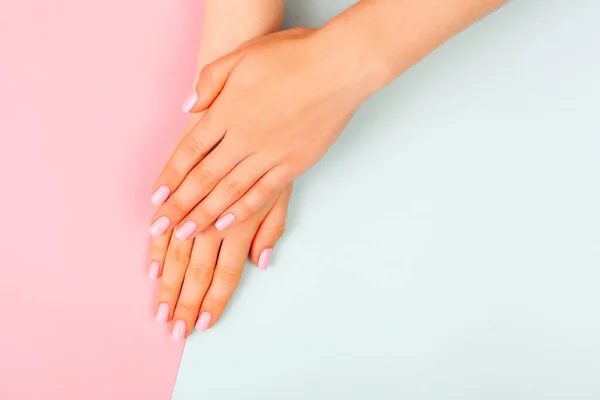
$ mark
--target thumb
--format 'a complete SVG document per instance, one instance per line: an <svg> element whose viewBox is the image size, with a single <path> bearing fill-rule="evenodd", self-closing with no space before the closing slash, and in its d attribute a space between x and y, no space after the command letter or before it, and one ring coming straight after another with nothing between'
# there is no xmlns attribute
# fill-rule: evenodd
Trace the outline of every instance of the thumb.
<svg viewBox="0 0 600 400"><path fill-rule="evenodd" d="M285 227L288 205L292 189L292 183L282 191L279 197L260 225L257 231L252 244L250 253L251 261L262 270L267 269L270 261L272 250L276 243L283 235Z"/></svg>
<svg viewBox="0 0 600 400"><path fill-rule="evenodd" d="M182 106L182 110L187 113L196 113L206 110L214 101L223 89L230 75L243 56L242 51L234 51L204 66L200 72L195 90L187 97Z"/></svg>

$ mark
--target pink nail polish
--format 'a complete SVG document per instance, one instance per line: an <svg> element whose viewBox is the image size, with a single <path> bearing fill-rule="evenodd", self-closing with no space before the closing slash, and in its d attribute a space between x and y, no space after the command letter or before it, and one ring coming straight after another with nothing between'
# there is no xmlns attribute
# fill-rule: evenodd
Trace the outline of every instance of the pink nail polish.
<svg viewBox="0 0 600 400"><path fill-rule="evenodd" d="M158 206L164 203L169 196L170 194L170 189L166 186L163 185L158 188L157 189L154 193L151 198L151 201L153 204Z"/></svg>
<svg viewBox="0 0 600 400"><path fill-rule="evenodd" d="M171 337L173 341L178 341L182 340L185 336L186 330L186 325L184 321L179 320L174 323Z"/></svg>
<svg viewBox="0 0 600 400"><path fill-rule="evenodd" d="M169 315L169 307L167 303L161 303L158 308L157 310L156 317L157 322L161 323L165 323L168 321Z"/></svg>
<svg viewBox="0 0 600 400"><path fill-rule="evenodd" d="M157 261L152 261L152 263L150 265L149 272L148 274L150 279L157 279L159 274L160 268L160 263Z"/></svg>
<svg viewBox="0 0 600 400"><path fill-rule="evenodd" d="M211 320L211 315L207 312L202 312L199 317L197 322L195 326L196 330L200 332L203 332L207 330L210 324Z"/></svg>
<svg viewBox="0 0 600 400"><path fill-rule="evenodd" d="M272 248L267 248L262 251L259 257L258 264L259 269L264 270L266 270L269 264L271 257L272 252Z"/></svg>
<svg viewBox="0 0 600 400"><path fill-rule="evenodd" d="M188 113L191 111L196 104L198 100L198 94L194 91L190 93L183 103L182 108L183 112Z"/></svg>
<svg viewBox="0 0 600 400"><path fill-rule="evenodd" d="M195 222L190 220L191 221L186 221L183 225L178 228L175 234L178 239L181 240L185 240L189 238L196 230L196 224Z"/></svg>
<svg viewBox="0 0 600 400"><path fill-rule="evenodd" d="M216 221L215 225L216 229L220 231L225 229L230 226L234 222L236 218L233 214L230 213L225 215L218 220Z"/></svg>
<svg viewBox="0 0 600 400"><path fill-rule="evenodd" d="M165 233L168 228L170 224L170 223L169 219L163 216L159 218L152 224L152 225L149 230L150 235L154 237L160 236Z"/></svg>

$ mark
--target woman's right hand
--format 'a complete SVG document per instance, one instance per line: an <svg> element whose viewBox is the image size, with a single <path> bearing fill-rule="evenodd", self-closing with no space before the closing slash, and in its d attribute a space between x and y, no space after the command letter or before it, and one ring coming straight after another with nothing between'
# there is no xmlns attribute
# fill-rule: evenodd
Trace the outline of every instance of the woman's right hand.
<svg viewBox="0 0 600 400"><path fill-rule="evenodd" d="M372 91L374 75L370 69L362 74L354 65L361 58L354 53L353 59L345 57L335 39L309 28L297 28L261 37L246 44L237 50L203 67L190 107L194 113L206 111L202 118L179 143L156 182L155 190L168 195L152 220L151 234L155 236L168 235L174 228L180 238L190 238L214 224L220 230L241 222L263 208L270 197L317 162L335 141L359 105Z"/></svg>

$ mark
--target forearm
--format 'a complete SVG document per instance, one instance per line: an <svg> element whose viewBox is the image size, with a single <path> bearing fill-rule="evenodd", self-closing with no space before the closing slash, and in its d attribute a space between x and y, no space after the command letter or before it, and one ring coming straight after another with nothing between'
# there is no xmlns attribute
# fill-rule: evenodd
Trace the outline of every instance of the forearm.
<svg viewBox="0 0 600 400"><path fill-rule="evenodd" d="M362 76L357 77L368 82L375 90L387 84L453 36L509 0L363 0L332 20L322 28L322 34L326 41L343 43L340 51L347 59L346 68L349 78L353 73L356 80L356 71L362 71ZM342 42L335 38L344 38Z"/></svg>
<svg viewBox="0 0 600 400"><path fill-rule="evenodd" d="M281 29L285 0L204 0L204 17L201 42L198 58L198 74L203 66L228 53L246 41Z"/></svg>

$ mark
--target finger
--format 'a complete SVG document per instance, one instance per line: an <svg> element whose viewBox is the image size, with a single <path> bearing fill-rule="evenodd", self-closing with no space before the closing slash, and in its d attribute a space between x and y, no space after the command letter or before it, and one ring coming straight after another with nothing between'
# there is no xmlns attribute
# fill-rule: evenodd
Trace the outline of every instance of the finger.
<svg viewBox="0 0 600 400"><path fill-rule="evenodd" d="M173 227L177 224L201 201L208 195L224 176L230 172L243 157L241 150L233 146L227 146L222 142L200 163L192 169L188 175L178 188L157 211L153 219L149 232L153 236L158 236L171 232Z"/></svg>
<svg viewBox="0 0 600 400"><path fill-rule="evenodd" d="M242 49L238 49L210 63L203 67L199 75L198 82L195 90L187 97L182 106L182 111L195 113L207 109L214 101L223 89L231 73L237 64L243 57Z"/></svg>
<svg viewBox="0 0 600 400"><path fill-rule="evenodd" d="M205 294L210 285L221 243L221 238L217 235L212 235L200 234L195 238L190 260L185 275L182 288L175 309L173 319L175 320L172 331L172 339L175 341L181 340L189 335L192 331L199 314L199 309Z"/></svg>
<svg viewBox="0 0 600 400"><path fill-rule="evenodd" d="M252 239L252 236L255 230L252 226L249 230L245 225L234 231L224 239L222 243L212 281L208 290L202 302L198 319L195 329L201 332L213 326L220 317L229 300L234 292L240 280L247 257Z"/></svg>
<svg viewBox="0 0 600 400"><path fill-rule="evenodd" d="M185 179L190 171L211 152L223 138L226 130L220 118L211 118L211 112L206 112L203 116L189 131L181 140L177 145L171 154L165 166L157 179L153 188L153 194L151 200L153 204L158 205L163 204Z"/></svg>
<svg viewBox="0 0 600 400"><path fill-rule="evenodd" d="M179 241L176 237L172 237L170 241L165 260L161 279L157 293L156 304L156 316L157 322L164 323L170 319L175 305L179 296L183 280L190 258L192 249L193 241Z"/></svg>
<svg viewBox="0 0 600 400"><path fill-rule="evenodd" d="M257 213L269 203L285 186L292 182L286 168L279 166L272 169L268 172L260 179L237 201L224 212L219 218L214 225L218 231L222 231L233 225L243 221Z"/></svg>
<svg viewBox="0 0 600 400"><path fill-rule="evenodd" d="M164 264L170 240L170 236L166 235L161 236L152 238L150 245L149 252L149 266L148 275L150 279L157 279L161 274L162 267Z"/></svg>
<svg viewBox="0 0 600 400"><path fill-rule="evenodd" d="M249 157L241 162L218 183L215 187L187 216L184 221L176 230L176 234L179 239L184 240L190 237L197 232L201 232L214 223L224 210L245 194L252 186L255 182L261 178L268 170L267 164L258 157Z"/></svg>
<svg viewBox="0 0 600 400"><path fill-rule="evenodd" d="M277 242L284 234L289 200L291 196L292 188L292 183L282 191L277 200L264 219L258 229L253 240L250 253L251 258L254 263L259 269L264 270L268 267L271 257L272 250Z"/></svg>

